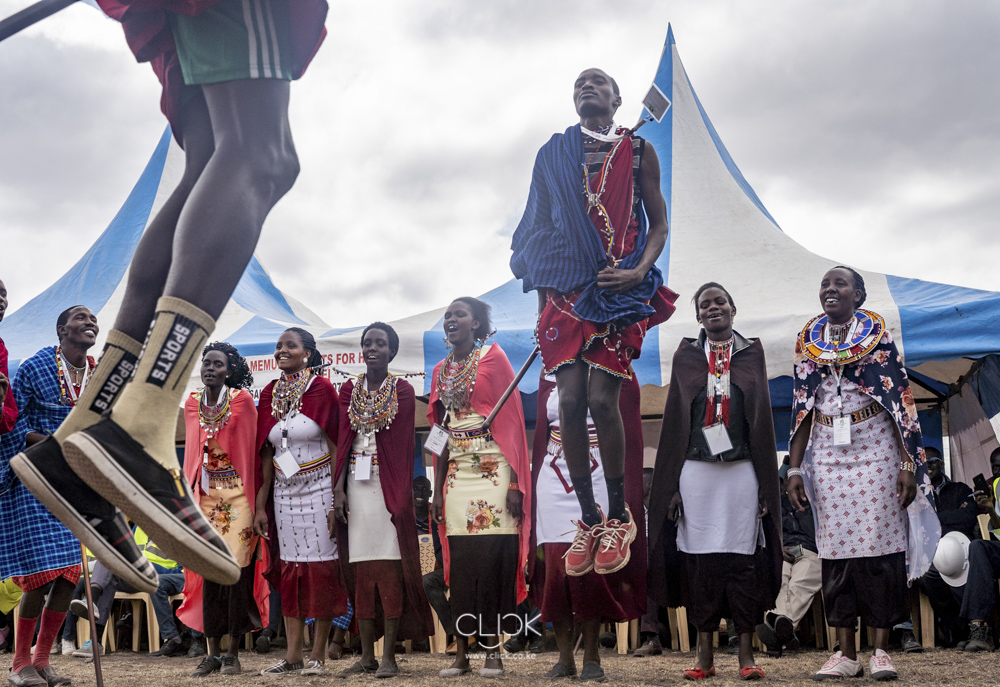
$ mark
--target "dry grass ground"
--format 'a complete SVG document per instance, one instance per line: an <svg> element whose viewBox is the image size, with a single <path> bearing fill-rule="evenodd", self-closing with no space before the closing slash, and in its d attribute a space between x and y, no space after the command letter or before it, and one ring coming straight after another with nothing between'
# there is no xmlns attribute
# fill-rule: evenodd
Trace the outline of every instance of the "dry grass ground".
<svg viewBox="0 0 1000 687"><path fill-rule="evenodd" d="M104 680L107 687L172 687L176 685L203 685L207 686L240 685L255 686L284 684L299 687L305 686L387 683L368 676L343 680L337 678L336 673L349 665L348 660L327 663L328 674L318 677L265 678L256 673L279 658L281 654L273 651L267 655L242 654L243 675L224 678L216 674L208 678L192 679L188 675L199 659L149 657L146 653L117 652L103 657ZM921 654L894 653L893 658L900 675L897 685L949 685L957 687L977 687L998 683L997 658L991 654L968 654L955 650L939 649ZM506 662L507 674L498 680L482 679L475 674L446 682L438 677L438 670L449 665L452 659L440 655L416 654L399 657L400 676L389 682L423 687L445 683L461 687L504 684L508 687L536 687L550 683L544 676L556 659L556 653L543 653L530 656L522 654ZM602 654L602 663L608 677L606 685L670 685L684 683L682 670L693 665L694 655L670 652L658 657L637 659L608 651ZM802 651L775 660L759 655L758 662L767 672L766 684L812 684L810 676L828 656L817 651ZM55 656L53 662L59 672L71 677L74 685L95 685L93 666L73 657ZM718 687L740 684L735 656L721 655L715 660L719 675L707 681L707 687ZM11 663L8 654L0 658L0 666L5 674ZM859 687L876 683L867 678L848 682ZM861 652L867 672L867 652ZM552 685L567 684L565 680L557 680Z"/></svg>

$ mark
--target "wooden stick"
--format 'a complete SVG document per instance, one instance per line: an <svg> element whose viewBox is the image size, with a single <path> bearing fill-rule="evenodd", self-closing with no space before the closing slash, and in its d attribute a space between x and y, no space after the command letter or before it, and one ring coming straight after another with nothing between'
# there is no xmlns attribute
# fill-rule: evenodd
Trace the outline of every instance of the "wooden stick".
<svg viewBox="0 0 1000 687"><path fill-rule="evenodd" d="M523 365L496 405L482 425L482 430L488 430L502 407L516 388L519 383L528 370L541 350L537 343ZM523 479L519 475L519 479Z"/></svg>
<svg viewBox="0 0 1000 687"><path fill-rule="evenodd" d="M5 19L0 20L0 42L73 4L77 0L41 0L18 12Z"/></svg>
<svg viewBox="0 0 1000 687"><path fill-rule="evenodd" d="M95 611L90 582L90 574L85 547L81 542L81 552L86 595L91 636L92 653L97 687L104 687L102 670L101 665L101 655L100 638L97 633L97 626L95 618Z"/></svg>

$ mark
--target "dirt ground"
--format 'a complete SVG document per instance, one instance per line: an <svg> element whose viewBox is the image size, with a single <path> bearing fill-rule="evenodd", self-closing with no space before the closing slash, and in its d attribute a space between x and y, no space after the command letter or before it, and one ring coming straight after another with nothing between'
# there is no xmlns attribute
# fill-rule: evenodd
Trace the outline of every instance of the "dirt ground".
<svg viewBox="0 0 1000 687"><path fill-rule="evenodd" d="M301 687L330 684L347 684L335 674L350 665L351 658L327 663L327 674L317 677L265 678L256 673L282 656L274 650L267 655L241 654L242 676L224 677L217 674L196 680L188 676L200 659L149 657L147 653L119 652L103 656L104 684L110 687L171 687L175 685L272 685L285 682ZM944 685L976 687L997 682L997 658L991 654L968 654L955 650L938 649L920 654L893 653L893 659L900 676L897 685ZM517 654L505 661L506 675L498 680L484 679L474 674L448 682L439 678L438 671L451 664L451 657L421 653L399 656L400 675L393 681L410 685L429 686L450 682L467 687L500 683L513 687L533 687L551 682L543 676L557 659L557 654L548 652L539 654ZM661 657L641 658L622 656L608 650L602 653L602 663L607 675L606 685L668 685L684 683L682 670L693 665L695 655L668 651ZM758 662L767 672L766 682L773 684L813 684L809 676L825 661L827 654L816 651L801 651L776 659L758 656ZM73 678L73 685L95 685L93 666L71 656L53 656L53 664L59 672ZM707 682L710 687L741 684L736 656L716 655L718 675ZM369 676L350 678L355 683L385 683ZM0 668L7 673L11 658L9 654L0 657ZM875 684L867 677L862 680L851 680L850 685ZM868 652L860 653L867 672Z"/></svg>

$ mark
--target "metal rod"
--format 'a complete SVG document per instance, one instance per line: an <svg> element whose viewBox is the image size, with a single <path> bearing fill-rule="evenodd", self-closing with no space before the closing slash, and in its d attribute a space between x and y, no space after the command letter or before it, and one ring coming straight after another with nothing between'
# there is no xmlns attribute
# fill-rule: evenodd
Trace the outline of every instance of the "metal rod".
<svg viewBox="0 0 1000 687"><path fill-rule="evenodd" d="M75 3L78 0L42 0L0 21L0 42Z"/></svg>
<svg viewBox="0 0 1000 687"><path fill-rule="evenodd" d="M540 351L540 346L536 344L524 364L499 400L496 405L482 425L483 430L489 429L501 409L528 370Z"/></svg>
<svg viewBox="0 0 1000 687"><path fill-rule="evenodd" d="M81 553L86 596L91 636L91 646L97 687L104 687L102 670L101 665L101 649L100 642L101 638L97 634L97 626L95 618L95 609L91 590L90 575L85 546L81 542Z"/></svg>

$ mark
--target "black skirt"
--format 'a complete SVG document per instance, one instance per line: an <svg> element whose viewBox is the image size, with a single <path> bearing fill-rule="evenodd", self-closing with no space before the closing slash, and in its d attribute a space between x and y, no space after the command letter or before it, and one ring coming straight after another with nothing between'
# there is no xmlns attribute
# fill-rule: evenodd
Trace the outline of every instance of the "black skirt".
<svg viewBox="0 0 1000 687"><path fill-rule="evenodd" d="M688 595L691 606L687 609L689 621L700 632L714 632L719 630L721 618L732 618L737 634L752 633L760 619L756 617L759 585L754 555L727 553L712 553L708 554L683 554L687 572Z"/></svg>
<svg viewBox="0 0 1000 687"><path fill-rule="evenodd" d="M448 536L450 558L450 603L457 632L465 636L494 636L502 633L515 634L520 630L523 619L516 618L519 538L516 534L496 535Z"/></svg>
<svg viewBox="0 0 1000 687"><path fill-rule="evenodd" d="M203 612L204 634L208 637L216 638L228 634L231 641L238 641L248 632L262 628L262 623L253 593L256 568L256 561L252 561L243 569L239 580L234 585L220 585L206 579L203 586Z"/></svg>

